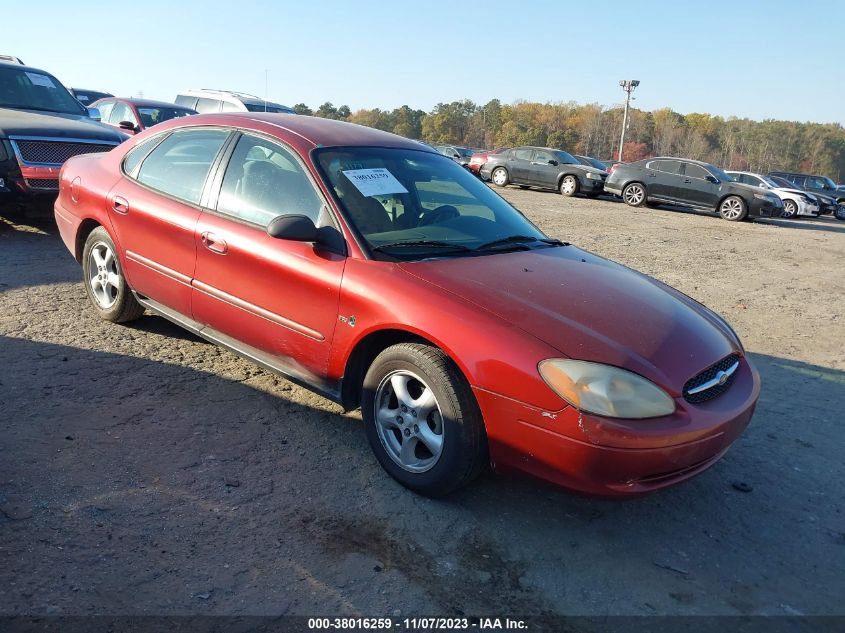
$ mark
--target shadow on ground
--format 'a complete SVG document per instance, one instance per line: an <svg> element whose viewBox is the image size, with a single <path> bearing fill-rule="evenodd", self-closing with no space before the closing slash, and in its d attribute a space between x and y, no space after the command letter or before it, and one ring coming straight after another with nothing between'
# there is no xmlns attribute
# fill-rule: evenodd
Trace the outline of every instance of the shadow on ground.
<svg viewBox="0 0 845 633"><path fill-rule="evenodd" d="M0 336L0 393L4 394L0 472L0 584L5 614L65 613L388 614L395 610L415 614L812 613L835 613L845 590L845 534L842 523L843 440L839 422L845 401L845 373L768 356L754 356L765 383L758 411L747 432L719 464L685 485L640 500L613 502L585 499L524 479L489 474L447 500L433 501L408 492L389 479L371 455L358 416L343 415L335 406L210 345L182 337L158 317L146 317L139 328L155 347L179 346L185 364Z"/></svg>

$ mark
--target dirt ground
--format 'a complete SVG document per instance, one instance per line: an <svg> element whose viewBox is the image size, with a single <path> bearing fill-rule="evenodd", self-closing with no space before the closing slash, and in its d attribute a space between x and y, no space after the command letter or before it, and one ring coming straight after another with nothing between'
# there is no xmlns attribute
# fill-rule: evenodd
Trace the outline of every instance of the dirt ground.
<svg viewBox="0 0 845 633"><path fill-rule="evenodd" d="M763 376L763 393L752 425L722 461L694 481L649 497L623 502L589 500L528 480L490 474L447 500L431 501L402 489L381 470L367 445L358 413L343 415L335 405L149 315L126 327L99 321L88 307L79 270L49 222L18 224L0 219L0 614L362 614L366 615L697 614L845 614L845 429L845 223L830 219L731 223L703 214L632 208L607 200L566 199L559 195L511 188L503 193L548 233L657 277L707 304L731 321Z"/></svg>

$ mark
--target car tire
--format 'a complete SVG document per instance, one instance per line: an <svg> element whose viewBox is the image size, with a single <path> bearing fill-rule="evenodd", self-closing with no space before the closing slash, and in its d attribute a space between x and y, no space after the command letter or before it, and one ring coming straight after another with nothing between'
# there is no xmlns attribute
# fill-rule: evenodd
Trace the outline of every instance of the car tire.
<svg viewBox="0 0 845 633"><path fill-rule="evenodd" d="M525 190L529 189L529 186L525 185L519 185L519 188Z"/></svg>
<svg viewBox="0 0 845 633"><path fill-rule="evenodd" d="M638 182L633 182L626 185L622 192L622 198L625 203L633 207L642 207L646 202L647 196L645 186Z"/></svg>
<svg viewBox="0 0 845 633"><path fill-rule="evenodd" d="M837 220L845 221L845 204L839 204L834 211L834 215Z"/></svg>
<svg viewBox="0 0 845 633"><path fill-rule="evenodd" d="M727 197L720 202L718 211L720 216L725 220L735 222L744 220L747 216L747 206L744 200L738 196L733 195Z"/></svg>
<svg viewBox="0 0 845 633"><path fill-rule="evenodd" d="M559 184L559 189L561 194L567 197L574 197L579 191L579 183L577 177L572 175L566 175L561 180Z"/></svg>
<svg viewBox="0 0 845 633"><path fill-rule="evenodd" d="M503 187L507 186L510 182L508 173L506 169L502 167L496 167L491 173L491 180L496 186Z"/></svg>
<svg viewBox="0 0 845 633"><path fill-rule="evenodd" d="M115 246L107 231L102 227L97 227L91 232L86 240L82 258L83 280L88 297L100 317L110 322L121 323L138 319L144 312L144 307L139 304L125 280Z"/></svg>
<svg viewBox="0 0 845 633"><path fill-rule="evenodd" d="M376 357L370 366L363 381L362 412L367 438L381 466L403 486L429 497L442 497L472 481L488 463L486 433L480 410L468 382L455 364L442 350L425 344L401 343L387 348Z"/></svg>
<svg viewBox="0 0 845 633"><path fill-rule="evenodd" d="M783 202L783 210L780 217L787 218L791 218L796 216L798 212L798 208L797 203L793 200L789 199L785 199Z"/></svg>

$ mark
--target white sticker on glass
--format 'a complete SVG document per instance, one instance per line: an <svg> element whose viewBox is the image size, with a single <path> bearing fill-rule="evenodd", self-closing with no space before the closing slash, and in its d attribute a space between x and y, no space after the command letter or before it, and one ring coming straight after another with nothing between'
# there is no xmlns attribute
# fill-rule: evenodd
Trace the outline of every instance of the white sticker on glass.
<svg viewBox="0 0 845 633"><path fill-rule="evenodd" d="M368 197L376 195L384 195L402 193L408 193L408 190L385 168L370 168L366 169L344 170L343 174L352 182L362 195Z"/></svg>
<svg viewBox="0 0 845 633"><path fill-rule="evenodd" d="M55 84L50 77L37 73L29 72L25 73L30 80L33 85L37 85L46 87L51 88L56 88Z"/></svg>

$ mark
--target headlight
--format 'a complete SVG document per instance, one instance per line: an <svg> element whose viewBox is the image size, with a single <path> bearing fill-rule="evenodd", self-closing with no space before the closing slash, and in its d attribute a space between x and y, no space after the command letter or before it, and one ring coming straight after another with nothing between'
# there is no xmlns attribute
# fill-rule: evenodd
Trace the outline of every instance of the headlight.
<svg viewBox="0 0 845 633"><path fill-rule="evenodd" d="M675 412L675 404L671 397L653 383L634 373L612 366L584 361L565 359L549 359L541 362L538 367L539 372L546 383L568 403L582 411L608 417L636 419L666 416Z"/></svg>
<svg viewBox="0 0 845 633"><path fill-rule="evenodd" d="M769 200L771 199L769 195L764 193L753 193L754 197L761 200Z"/></svg>
<svg viewBox="0 0 845 633"><path fill-rule="evenodd" d="M585 175L588 179L597 180L601 180L601 175L597 173L589 172Z"/></svg>

